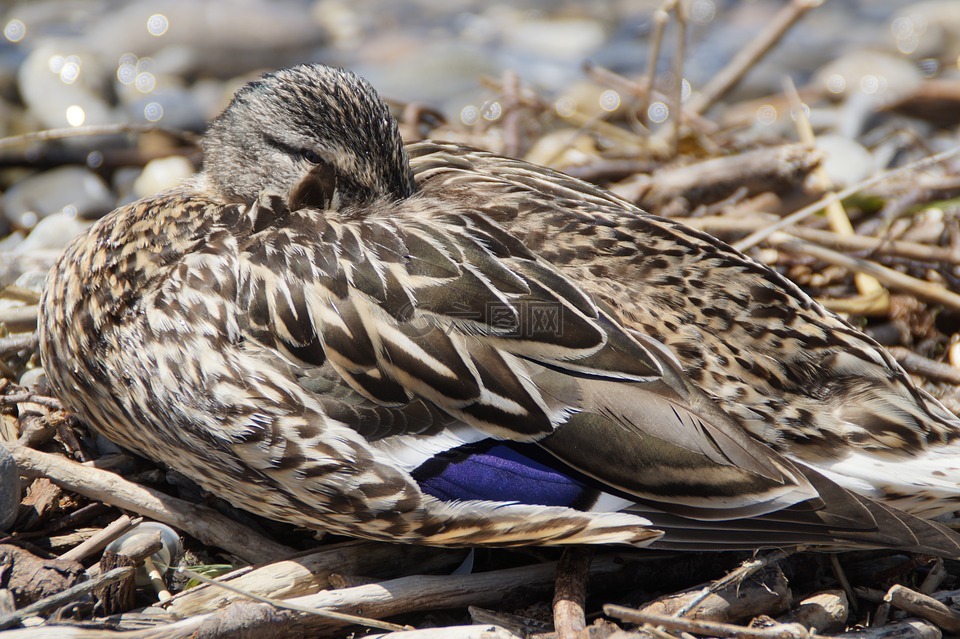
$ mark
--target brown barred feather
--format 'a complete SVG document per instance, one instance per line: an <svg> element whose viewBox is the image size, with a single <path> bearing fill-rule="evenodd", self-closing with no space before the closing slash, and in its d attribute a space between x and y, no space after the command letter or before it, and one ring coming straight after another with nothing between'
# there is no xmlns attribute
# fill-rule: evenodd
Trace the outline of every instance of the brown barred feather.
<svg viewBox="0 0 960 639"><path fill-rule="evenodd" d="M205 172L192 184L119 208L71 243L49 277L41 305L40 348L49 379L66 406L115 442L173 467L238 506L285 521L367 538L442 545L618 543L716 547L810 543L847 546L891 546L950 556L960 555L957 535L842 487L845 467L816 464L876 451L903 459L957 439L957 420L916 388L883 350L813 302L791 283L713 238L640 211L610 193L540 167L449 144L426 142L405 149L387 109L368 83L348 72L306 64L271 74L241 90L205 136ZM412 473L417 456L475 443L483 438L530 446L627 503L624 512L600 512L490 500L445 501L424 492Z"/></svg>

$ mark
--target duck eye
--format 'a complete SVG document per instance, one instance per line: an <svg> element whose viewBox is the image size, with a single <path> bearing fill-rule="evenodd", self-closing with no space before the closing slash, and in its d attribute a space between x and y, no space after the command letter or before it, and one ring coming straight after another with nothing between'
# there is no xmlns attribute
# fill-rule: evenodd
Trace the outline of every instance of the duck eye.
<svg viewBox="0 0 960 639"><path fill-rule="evenodd" d="M317 153L311 149L305 149L301 151L302 157L308 162L315 165L320 164L322 160L318 153Z"/></svg>

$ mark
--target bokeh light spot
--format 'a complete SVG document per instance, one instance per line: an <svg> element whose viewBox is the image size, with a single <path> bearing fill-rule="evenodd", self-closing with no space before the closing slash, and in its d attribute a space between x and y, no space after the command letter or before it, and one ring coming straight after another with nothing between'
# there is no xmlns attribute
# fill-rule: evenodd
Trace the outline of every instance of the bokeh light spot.
<svg viewBox="0 0 960 639"><path fill-rule="evenodd" d="M13 43L18 43L23 40L26 34L26 26L24 22L18 19L12 19L5 25L4 32L4 37L9 41Z"/></svg>
<svg viewBox="0 0 960 639"><path fill-rule="evenodd" d="M475 126L479 121L481 116L480 111L475 105L466 105L461 109L460 118L462 123L468 126Z"/></svg>
<svg viewBox="0 0 960 639"><path fill-rule="evenodd" d="M147 20L147 29L150 34L158 37L164 35L167 31L169 27L169 22L166 16L162 14L154 14Z"/></svg>
<svg viewBox="0 0 960 639"><path fill-rule="evenodd" d="M152 122L157 122L163 118L163 106L156 102L151 102L144 106L144 116L147 121Z"/></svg>
<svg viewBox="0 0 960 639"><path fill-rule="evenodd" d="M647 116L650 122L658 124L666 121L669 116L669 108L665 103L658 101L650 104L647 112Z"/></svg>
<svg viewBox="0 0 960 639"><path fill-rule="evenodd" d="M143 93L150 93L156 88L156 80L154 74L147 72L141 72L136 75L134 84L137 90Z"/></svg>
<svg viewBox="0 0 960 639"><path fill-rule="evenodd" d="M71 105L66 110L65 114L67 121L70 126L77 127L81 126L85 120L85 111L80 105Z"/></svg>
<svg viewBox="0 0 960 639"><path fill-rule="evenodd" d="M555 110L559 117L564 118L570 118L576 111L576 104L575 100L569 97L560 97L555 104Z"/></svg>
<svg viewBox="0 0 960 639"><path fill-rule="evenodd" d="M758 108L756 116L757 122L764 125L769 125L775 123L778 117L778 113L777 108L770 104L766 104Z"/></svg>
<svg viewBox="0 0 960 639"><path fill-rule="evenodd" d="M601 108L606 111L615 111L621 105L621 96L616 90L609 89L602 92L599 98L599 103Z"/></svg>

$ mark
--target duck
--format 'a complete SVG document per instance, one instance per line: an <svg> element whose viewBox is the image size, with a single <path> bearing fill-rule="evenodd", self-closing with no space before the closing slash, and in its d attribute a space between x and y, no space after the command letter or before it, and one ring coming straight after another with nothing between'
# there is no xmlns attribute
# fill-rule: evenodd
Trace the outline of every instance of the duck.
<svg viewBox="0 0 960 639"><path fill-rule="evenodd" d="M47 278L40 304L39 349L49 383L62 404L97 432L131 451L175 469L239 508L294 525L366 539L443 546L617 544L686 550L720 550L807 545L826 548L892 548L960 558L960 536L927 518L956 506L956 468L948 452L960 433L958 419L914 384L886 351L773 271L710 236L646 212L603 189L543 167L452 143L428 141L405 145L389 109L370 84L348 70L307 63L265 74L241 88L203 136L204 170L184 185L120 207L69 244Z"/></svg>

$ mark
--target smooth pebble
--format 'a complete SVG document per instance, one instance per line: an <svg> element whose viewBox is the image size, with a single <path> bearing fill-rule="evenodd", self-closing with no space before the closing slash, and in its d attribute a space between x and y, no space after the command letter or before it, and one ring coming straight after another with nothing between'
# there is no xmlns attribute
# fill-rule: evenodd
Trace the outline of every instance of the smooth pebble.
<svg viewBox="0 0 960 639"><path fill-rule="evenodd" d="M875 169L874 159L868 150L854 140L838 135L828 134L817 137L815 146L826 153L822 166L835 187L840 188L845 188L861 181L872 175Z"/></svg>
<svg viewBox="0 0 960 639"><path fill-rule="evenodd" d="M22 180L10 188L2 198L2 206L10 223L23 228L32 228L40 220L55 213L64 212L87 218L97 217L113 209L115 198L102 178L88 169L77 166L64 166L39 173Z"/></svg>
<svg viewBox="0 0 960 639"><path fill-rule="evenodd" d="M91 223L80 219L74 216L61 213L55 213L44 218L34 227L26 238L14 247L13 253L21 255L46 249L62 250L69 241L87 229Z"/></svg>
<svg viewBox="0 0 960 639"><path fill-rule="evenodd" d="M186 179L196 174L195 166L183 156L171 156L164 158L160 158L150 161L144 168L133 184L133 192L138 198L150 196L164 190L178 186Z"/></svg>

